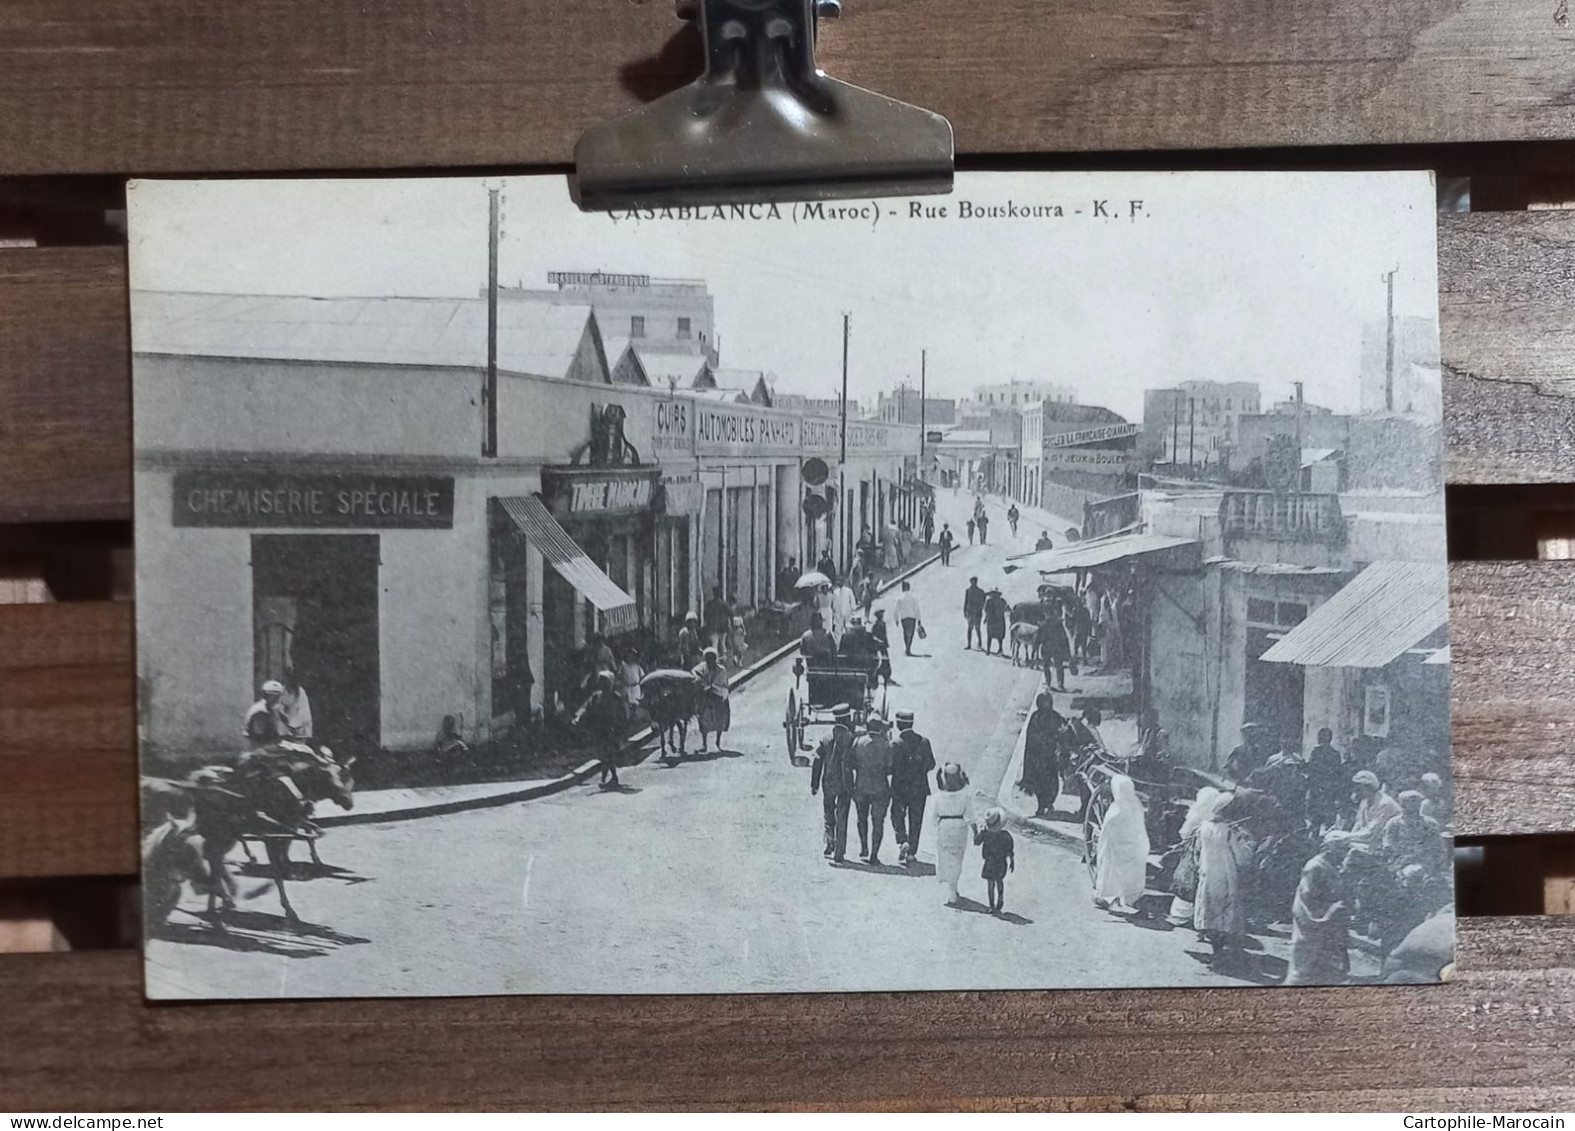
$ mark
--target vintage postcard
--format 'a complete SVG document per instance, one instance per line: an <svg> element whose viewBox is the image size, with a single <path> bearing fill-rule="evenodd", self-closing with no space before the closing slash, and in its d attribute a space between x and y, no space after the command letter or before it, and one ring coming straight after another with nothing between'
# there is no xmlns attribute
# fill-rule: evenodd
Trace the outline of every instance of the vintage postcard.
<svg viewBox="0 0 1575 1131"><path fill-rule="evenodd" d="M136 182L130 191L140 712L148 995L157 998L1307 985L1439 980L1453 956L1449 673L1433 178L1426 173L1296 174L963 174L949 197L580 213L563 178Z"/></svg>

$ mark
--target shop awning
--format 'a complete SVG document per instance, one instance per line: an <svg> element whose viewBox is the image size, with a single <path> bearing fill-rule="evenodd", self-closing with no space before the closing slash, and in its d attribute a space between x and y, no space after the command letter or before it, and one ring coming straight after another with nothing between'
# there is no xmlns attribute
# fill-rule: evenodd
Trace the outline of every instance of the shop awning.
<svg viewBox="0 0 1575 1131"><path fill-rule="evenodd" d="M536 496L499 497L499 502L511 520L556 572L601 612L603 629L611 634L639 628L636 602L584 553Z"/></svg>
<svg viewBox="0 0 1575 1131"><path fill-rule="evenodd" d="M1061 547L1015 556L1009 559L1008 569L1033 569L1043 573L1053 573L1092 568L1120 561L1158 554L1184 547L1200 546L1197 540L1174 536L1149 533L1134 533L1069 544Z"/></svg>
<svg viewBox="0 0 1575 1131"><path fill-rule="evenodd" d="M1446 625L1448 616L1447 568L1444 564L1382 561L1372 563L1261 656L1264 661L1323 667L1381 667L1390 663Z"/></svg>

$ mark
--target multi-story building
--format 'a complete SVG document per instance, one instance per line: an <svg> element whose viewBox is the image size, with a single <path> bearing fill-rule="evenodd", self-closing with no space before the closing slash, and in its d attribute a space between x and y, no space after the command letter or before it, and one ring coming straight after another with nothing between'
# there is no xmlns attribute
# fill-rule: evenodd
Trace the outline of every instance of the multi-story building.
<svg viewBox="0 0 1575 1131"><path fill-rule="evenodd" d="M1022 409L1021 475L1016 497L1025 504L1040 507L1068 520L1068 525L1082 525L1085 505L1100 503L1132 489L1137 427L1105 407L1041 401Z"/></svg>
<svg viewBox="0 0 1575 1131"><path fill-rule="evenodd" d="M571 708L581 693L574 663L593 633L636 640L657 657L686 613L719 587L745 608L772 602L786 561L813 562L824 548L846 567L860 530L916 517L909 470L919 453L918 428L778 409L737 401L737 393L614 382L597 315L585 304L515 298L498 306L496 392L489 393L487 304L479 299L362 299L143 293L135 373L142 428L137 453L137 521L155 547L139 560L139 591L148 602L183 613L159 620L147 654L166 658L138 673L147 748L181 759L230 745L258 683L292 668L311 689L319 729L347 751L427 750L441 725L481 742L532 716ZM238 429L224 407L244 399L270 427ZM830 478L807 483L801 473L809 456L830 465ZM323 602L315 579L332 574L337 599Z"/></svg>
<svg viewBox="0 0 1575 1131"><path fill-rule="evenodd" d="M1243 415L1260 414L1261 392L1257 382L1185 381L1172 388L1145 390L1141 450L1144 459L1156 464L1200 470L1214 470L1229 464L1231 452L1237 445L1238 422Z"/></svg>
<svg viewBox="0 0 1575 1131"><path fill-rule="evenodd" d="M921 410L921 398L918 390L906 385L898 385L890 395L883 392L878 395L875 417L885 422L918 425L934 428L947 427L957 422L957 403L955 399L923 397Z"/></svg>
<svg viewBox="0 0 1575 1131"><path fill-rule="evenodd" d="M1076 404L1077 398L1076 391L1069 386L1043 380L1012 380L1008 382L976 386L970 403L966 402L969 411L984 414L995 408L1019 408L1042 401L1060 404Z"/></svg>
<svg viewBox="0 0 1575 1131"><path fill-rule="evenodd" d="M500 287L500 304L522 299L537 303L589 306L595 311L611 364L632 344L650 352L694 354L713 367L720 363L714 324L714 301L705 281L654 278L646 275L575 271L549 271L546 289Z"/></svg>

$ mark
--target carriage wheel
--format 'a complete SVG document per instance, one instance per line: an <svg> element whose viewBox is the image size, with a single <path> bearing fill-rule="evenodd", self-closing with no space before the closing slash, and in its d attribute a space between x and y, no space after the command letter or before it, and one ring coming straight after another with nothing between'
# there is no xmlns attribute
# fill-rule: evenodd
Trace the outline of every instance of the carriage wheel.
<svg viewBox="0 0 1575 1131"><path fill-rule="evenodd" d="M803 736L803 724L799 716L799 710L794 690L789 689L784 726L788 754L791 761L798 754Z"/></svg>
<svg viewBox="0 0 1575 1131"><path fill-rule="evenodd" d="M1106 813L1112 804L1112 798L1103 784L1092 796L1083 821L1083 833L1085 844L1085 854L1091 880L1095 878L1097 873L1100 830Z"/></svg>

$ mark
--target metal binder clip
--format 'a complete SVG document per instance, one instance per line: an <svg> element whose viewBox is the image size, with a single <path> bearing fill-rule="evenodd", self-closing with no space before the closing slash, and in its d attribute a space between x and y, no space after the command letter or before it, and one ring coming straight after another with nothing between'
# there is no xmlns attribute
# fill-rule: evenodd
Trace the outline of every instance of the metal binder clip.
<svg viewBox="0 0 1575 1131"><path fill-rule="evenodd" d="M576 146L576 199L583 210L639 207L926 194L950 191L954 169L952 128L943 116L830 78L815 67L814 46L818 17L838 14L838 0L679 0L679 14L700 20L706 59L706 73L686 87L584 132Z"/></svg>

